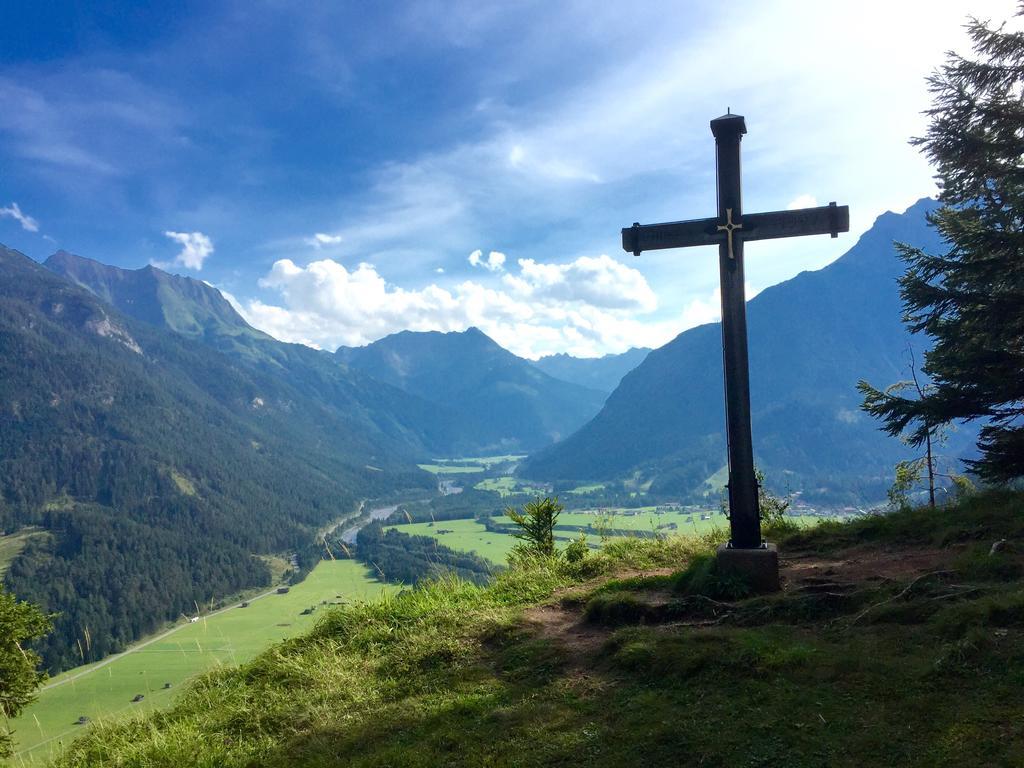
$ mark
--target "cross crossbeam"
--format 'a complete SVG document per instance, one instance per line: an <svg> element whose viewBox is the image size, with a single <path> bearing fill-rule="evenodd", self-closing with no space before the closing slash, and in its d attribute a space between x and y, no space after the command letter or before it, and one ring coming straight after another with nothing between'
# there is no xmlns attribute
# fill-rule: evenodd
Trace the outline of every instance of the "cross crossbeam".
<svg viewBox="0 0 1024 768"><path fill-rule="evenodd" d="M728 114L710 121L716 144L717 195L717 217L647 225L634 224L622 230L622 247L638 257L643 251L718 244L722 310L723 362L725 377L729 480L728 485L731 537L729 546L738 549L762 548L758 493L752 446L743 262L744 242L808 235L829 234L833 238L849 230L849 208L832 202L828 206L744 215L742 211L740 167L740 140L746 129L745 120L741 115Z"/></svg>
<svg viewBox="0 0 1024 768"><path fill-rule="evenodd" d="M826 206L745 215L742 220L742 238L745 242L818 234L829 234L833 238L849 230L849 206L838 206L833 202ZM623 249L638 257L643 251L719 244L723 239L723 232L718 229L722 225L720 217L644 225L637 223L621 230Z"/></svg>

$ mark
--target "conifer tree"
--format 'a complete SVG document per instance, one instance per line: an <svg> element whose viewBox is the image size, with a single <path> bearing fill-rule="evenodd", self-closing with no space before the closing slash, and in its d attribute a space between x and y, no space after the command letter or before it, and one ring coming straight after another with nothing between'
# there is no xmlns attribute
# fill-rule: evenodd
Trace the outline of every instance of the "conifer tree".
<svg viewBox="0 0 1024 768"><path fill-rule="evenodd" d="M942 256L897 244L908 270L899 280L908 328L931 336L935 346L925 354L924 369L932 384L924 396L912 400L862 384L866 410L883 421L883 428L892 435L906 434L912 444L921 445L942 425L955 420L984 420L979 439L980 458L971 467L985 480L1000 482L1024 476L1024 34L973 19L966 25L973 44L973 59L950 53L945 64L928 80L933 98L927 135L914 140L937 169L942 207L928 217L950 246ZM1017 20L1024 18L1024 2L1018 7Z"/></svg>
<svg viewBox="0 0 1024 768"><path fill-rule="evenodd" d="M35 697L35 691L46 676L37 670L41 657L27 646L48 632L51 626L50 618L41 613L35 606L20 600L0 588L0 713L6 722L18 715ZM11 734L8 729L0 729L0 759L11 756L13 746Z"/></svg>

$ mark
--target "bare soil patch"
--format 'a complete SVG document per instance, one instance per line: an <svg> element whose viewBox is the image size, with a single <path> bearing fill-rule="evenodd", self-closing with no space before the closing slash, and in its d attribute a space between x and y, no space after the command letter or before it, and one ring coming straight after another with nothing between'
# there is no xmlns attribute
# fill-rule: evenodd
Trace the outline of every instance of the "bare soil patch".
<svg viewBox="0 0 1024 768"><path fill-rule="evenodd" d="M859 546L828 555L816 553L785 552L780 555L780 574L784 591L800 587L809 583L825 580L840 583L865 585L884 580L905 580L932 571L947 568L962 548L886 548Z"/></svg>
<svg viewBox="0 0 1024 768"><path fill-rule="evenodd" d="M925 574L947 568L963 548L901 548L857 546L829 554L794 551L781 553L780 574L783 593L826 592L833 595L847 593L885 581L910 581ZM556 602L527 609L523 617L523 625L540 639L556 643L567 652L570 666L580 668L587 666L614 630L610 627L592 624L584 620L581 598L607 579L601 580L563 590L555 595ZM663 607L679 597L666 589L641 589L632 593L633 598L653 608ZM613 578L622 579L673 574L676 568L645 569L617 572ZM672 626L700 626L719 623L714 619L694 616L693 621L673 621Z"/></svg>

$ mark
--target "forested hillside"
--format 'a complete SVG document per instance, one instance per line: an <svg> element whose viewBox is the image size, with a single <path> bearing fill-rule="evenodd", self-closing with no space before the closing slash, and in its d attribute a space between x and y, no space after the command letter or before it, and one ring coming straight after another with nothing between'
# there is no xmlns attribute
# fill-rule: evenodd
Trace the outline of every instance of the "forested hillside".
<svg viewBox="0 0 1024 768"><path fill-rule="evenodd" d="M300 390L268 368L243 367L205 345L122 316L88 292L50 272L18 252L0 247L0 523L7 532L32 524L44 528L12 564L4 580L15 593L61 615L42 649L47 667L55 669L98 658L214 596L268 582L268 571L252 553L293 551L310 558L314 531L327 521L352 512L358 498L405 486L432 487L434 481L393 451L389 436L364 430L364 422L302 397Z"/></svg>
<svg viewBox="0 0 1024 768"><path fill-rule="evenodd" d="M364 347L337 349L337 357L351 367L439 406L459 425L461 438L448 454L474 454L536 449L567 436L596 414L604 400L604 394L596 390L553 378L500 346L477 328L460 333L420 332L405 331L391 335Z"/></svg>
<svg viewBox="0 0 1024 768"><path fill-rule="evenodd" d="M303 403L321 406L350 423L353 431L374 435L394 451L420 456L449 454L462 441L457 417L414 395L371 379L362 371L341 366L331 354L302 345L281 342L247 324L216 288L196 279L170 274L151 266L127 271L59 250L44 263L47 268L84 287L125 314L204 343L257 372L280 377Z"/></svg>
<svg viewBox="0 0 1024 768"><path fill-rule="evenodd" d="M911 339L901 321L902 309L895 278L904 270L893 243L898 240L933 249L940 247L938 236L926 223L924 214L937 204L925 198L902 214L884 213L844 256L820 271L808 272L764 291L748 303L751 396L755 458L776 488L802 490L807 497L840 500L884 499L894 463L908 454L907 448L879 431L877 423L861 411L857 380L892 382L909 378L907 344L912 341L920 349L927 339ZM575 435L530 459L520 470L525 477L550 480L581 480L638 475L654 492L686 496L718 493L716 485L704 482L725 465L724 416L720 326L716 322L688 330L652 353L625 378L598 415ZM970 431L955 432L943 452L954 455L971 447ZM753 247L748 258L757 258Z"/></svg>

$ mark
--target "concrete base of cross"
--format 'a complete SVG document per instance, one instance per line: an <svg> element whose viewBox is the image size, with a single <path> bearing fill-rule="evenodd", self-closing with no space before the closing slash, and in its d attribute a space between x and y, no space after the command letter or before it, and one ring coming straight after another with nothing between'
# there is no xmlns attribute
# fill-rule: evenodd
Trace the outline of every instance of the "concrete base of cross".
<svg viewBox="0 0 1024 768"><path fill-rule="evenodd" d="M718 574L729 577L733 577L746 583L753 594L760 594L778 591L780 587L777 546L769 543L760 548L752 549L731 548L725 544L719 546L717 552Z"/></svg>

